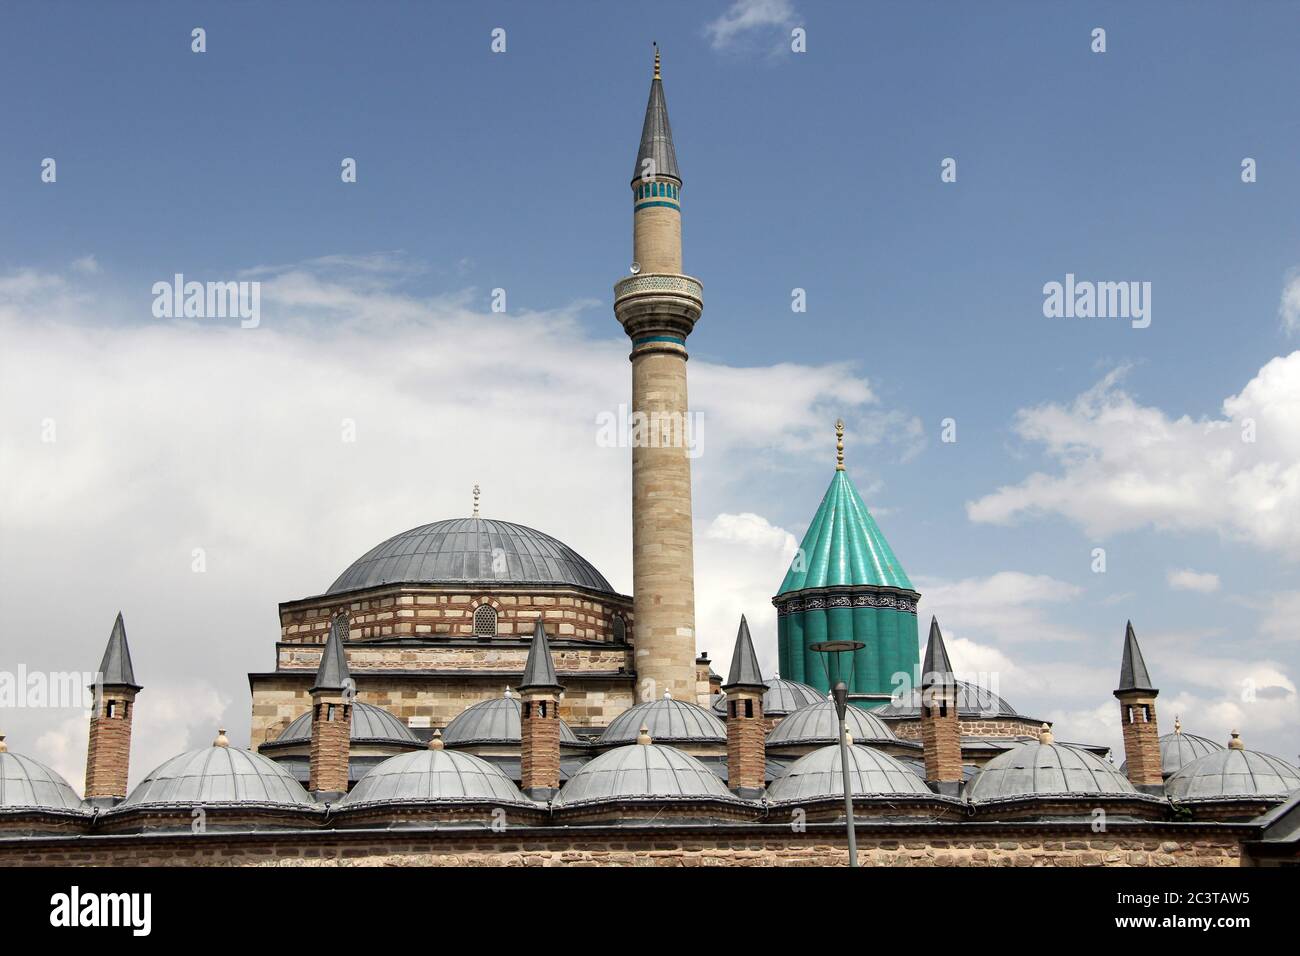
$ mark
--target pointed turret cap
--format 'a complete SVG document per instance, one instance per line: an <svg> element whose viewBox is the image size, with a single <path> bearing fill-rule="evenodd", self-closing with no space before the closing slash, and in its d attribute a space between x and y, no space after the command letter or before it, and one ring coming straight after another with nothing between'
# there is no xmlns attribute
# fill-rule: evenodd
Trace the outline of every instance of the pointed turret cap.
<svg viewBox="0 0 1300 956"><path fill-rule="evenodd" d="M1126 629L1119 685L1115 694L1135 690L1156 691L1148 672L1130 620Z"/></svg>
<svg viewBox="0 0 1300 956"><path fill-rule="evenodd" d="M532 641L522 678L518 687L520 691L536 689L563 689L558 679L543 624L540 619L536 622Z"/></svg>
<svg viewBox="0 0 1300 956"><path fill-rule="evenodd" d="M117 616L99 669L100 683L104 686L119 686L130 687L138 690L142 687L136 683L122 615L120 611Z"/></svg>
<svg viewBox="0 0 1300 956"><path fill-rule="evenodd" d="M947 653L937 618L932 616L932 620L922 667L922 686L944 686L949 687L957 685L955 675Z"/></svg>
<svg viewBox="0 0 1300 956"><path fill-rule="evenodd" d="M322 654L321 660L311 692L319 690L332 691L343 691L352 685L344 648L344 641L349 634L350 622L346 613L340 613L332 621L330 632Z"/></svg>
<svg viewBox="0 0 1300 956"><path fill-rule="evenodd" d="M659 54L656 46L655 71L651 85L640 144L636 160L632 181L636 182L642 178L644 172L643 163L647 158L653 160L653 175L671 177L681 182L681 175L678 167L662 82L659 72Z"/></svg>
<svg viewBox="0 0 1300 956"><path fill-rule="evenodd" d="M733 687L745 687L766 688L767 686L762 677L745 616L742 614L731 661L728 679L723 686L724 691Z"/></svg>

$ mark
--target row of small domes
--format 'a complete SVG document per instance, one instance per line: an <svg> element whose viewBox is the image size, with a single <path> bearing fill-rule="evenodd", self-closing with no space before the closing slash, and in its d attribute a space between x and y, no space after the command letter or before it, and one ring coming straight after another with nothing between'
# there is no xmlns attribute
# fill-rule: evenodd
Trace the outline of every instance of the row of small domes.
<svg viewBox="0 0 1300 956"><path fill-rule="evenodd" d="M263 755L229 747L221 735L214 746L182 753L153 770L113 812L138 807L237 804L243 806L312 807L311 797L284 767ZM671 746L653 743L642 729L639 743L617 747L584 764L560 791L557 806L575 806L592 802L689 798L739 801L703 763ZM343 807L389 803L458 802L534 805L498 767L471 754L437 748L390 757L367 773L341 802ZM1046 730L1037 742L1024 744L994 758L978 772L967 789L965 799L977 804L1046 796L1097 795L1144 799L1115 766L1084 750L1056 743ZM1165 791L1172 800L1205 801L1284 796L1300 788L1300 771L1275 757L1243 749L1238 743L1195 759L1170 777ZM85 805L59 775L29 758L0 751L0 809L34 807L79 812ZM840 792L840 746L832 743L799 758L767 791L768 802L791 803L837 796ZM919 777L898 759L856 743L849 750L853 764L850 775L855 796L934 796Z"/></svg>

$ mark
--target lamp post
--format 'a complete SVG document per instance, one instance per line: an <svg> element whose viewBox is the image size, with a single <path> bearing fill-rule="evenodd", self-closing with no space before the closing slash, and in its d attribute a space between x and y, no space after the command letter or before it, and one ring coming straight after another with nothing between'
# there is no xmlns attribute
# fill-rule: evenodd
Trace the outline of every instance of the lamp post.
<svg viewBox="0 0 1300 956"><path fill-rule="evenodd" d="M847 712L849 688L843 679L836 679L831 692L838 718L839 728L839 741L843 788L845 801L847 840L850 867L854 868L858 866L852 789L850 781L846 718ZM829 664L834 661L837 678L841 669L838 654L851 653L866 646L862 642L842 640L821 642L810 645L812 650L826 655L828 683L831 677Z"/></svg>

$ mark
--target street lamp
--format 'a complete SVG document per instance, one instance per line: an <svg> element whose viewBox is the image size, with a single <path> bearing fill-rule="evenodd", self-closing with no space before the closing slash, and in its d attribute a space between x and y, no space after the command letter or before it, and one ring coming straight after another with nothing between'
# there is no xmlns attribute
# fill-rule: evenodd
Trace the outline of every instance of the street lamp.
<svg viewBox="0 0 1300 956"><path fill-rule="evenodd" d="M853 800L849 772L849 755L846 720L849 689L845 681L839 676L841 672L840 655L846 653L851 654L866 646L862 642L846 640L833 640L811 644L810 648L814 651L825 655L828 683L831 679L831 665L834 664L835 680L831 692L839 722L839 741L846 819L849 865L854 868L858 867Z"/></svg>

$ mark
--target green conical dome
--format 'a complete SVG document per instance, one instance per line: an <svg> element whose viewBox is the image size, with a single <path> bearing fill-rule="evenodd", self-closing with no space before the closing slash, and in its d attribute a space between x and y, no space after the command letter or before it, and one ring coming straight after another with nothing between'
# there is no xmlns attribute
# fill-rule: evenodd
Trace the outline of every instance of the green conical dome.
<svg viewBox="0 0 1300 956"><path fill-rule="evenodd" d="M803 539L800 549L781 585L778 596L809 588L864 585L914 590L909 579L846 472L837 470Z"/></svg>
<svg viewBox="0 0 1300 956"><path fill-rule="evenodd" d="M860 700L860 706L871 706L885 698L900 679L913 680L920 660L916 613L919 596L842 465L842 425L837 423L839 465L773 602L778 612L778 644L781 673L824 692L836 679L845 679L851 693L874 696L877 701ZM827 640L861 642L849 663L816 650Z"/></svg>

